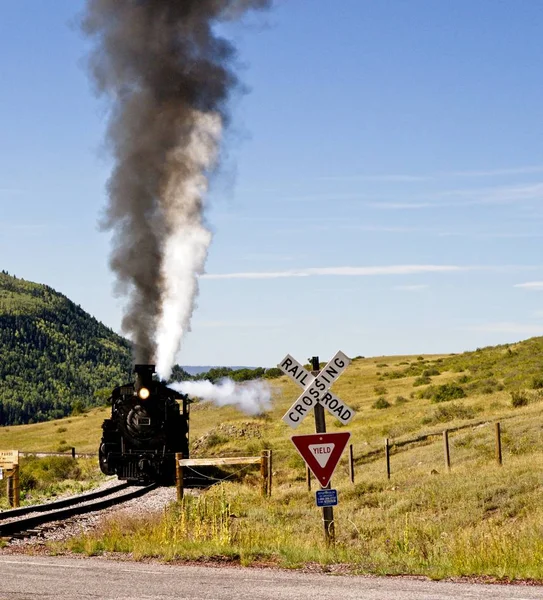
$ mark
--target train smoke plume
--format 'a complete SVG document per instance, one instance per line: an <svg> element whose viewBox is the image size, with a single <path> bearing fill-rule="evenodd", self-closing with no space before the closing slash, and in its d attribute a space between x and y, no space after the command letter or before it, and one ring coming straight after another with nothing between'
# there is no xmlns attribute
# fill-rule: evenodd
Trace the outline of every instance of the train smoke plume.
<svg viewBox="0 0 543 600"><path fill-rule="evenodd" d="M198 289L197 277L203 270L211 237L203 218L203 204L209 175L217 165L222 130L228 123L227 102L238 81L232 69L235 52L231 44L217 35L213 28L218 21L236 18L251 8L260 9L267 7L270 0L88 0L82 29L97 42L89 61L98 92L110 98L111 110L107 138L115 163L108 185L109 202L102 227L113 231L113 248L110 263L117 276L118 291L129 298L121 327L133 340L137 363L156 363L161 378L168 377L183 334L188 329Z"/></svg>
<svg viewBox="0 0 543 600"><path fill-rule="evenodd" d="M250 381L239 384L228 378L224 378L215 384L209 381L188 381L171 384L168 386L179 392L211 402L218 406L231 405L235 406L247 414L259 414L271 408L271 388L267 383L260 381Z"/></svg>

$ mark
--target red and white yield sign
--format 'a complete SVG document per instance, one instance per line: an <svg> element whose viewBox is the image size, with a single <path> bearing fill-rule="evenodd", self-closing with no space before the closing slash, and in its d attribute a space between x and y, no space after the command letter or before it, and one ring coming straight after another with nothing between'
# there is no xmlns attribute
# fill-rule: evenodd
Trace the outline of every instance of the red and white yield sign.
<svg viewBox="0 0 543 600"><path fill-rule="evenodd" d="M344 424L348 424L354 416L354 411L328 390L331 385L343 372L352 361L342 352L338 351L335 355L320 372L316 378L291 356L288 354L277 366L281 370L304 390L296 401L285 414L282 419L286 424L296 429L305 417L318 402L324 406L328 411Z"/></svg>
<svg viewBox="0 0 543 600"><path fill-rule="evenodd" d="M305 435L296 435L291 437L292 441L300 454L323 488L327 486L351 435L349 432L334 432L332 433L320 433Z"/></svg>

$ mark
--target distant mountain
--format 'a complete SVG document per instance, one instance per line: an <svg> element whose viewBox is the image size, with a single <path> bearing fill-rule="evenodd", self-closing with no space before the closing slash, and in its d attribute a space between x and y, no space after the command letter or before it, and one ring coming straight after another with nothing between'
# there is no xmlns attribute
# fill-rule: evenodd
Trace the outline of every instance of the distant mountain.
<svg viewBox="0 0 543 600"><path fill-rule="evenodd" d="M209 371L215 369L223 367L225 365L213 365L211 366L182 366L183 370L191 375L198 375ZM226 367L234 371L244 369L254 369L257 367L245 366L230 366Z"/></svg>
<svg viewBox="0 0 543 600"><path fill-rule="evenodd" d="M15 278L3 270L0 274L0 425L18 424L41 421L66 416L76 409L101 403L115 385L131 379L131 355L129 342L101 323L67 298L50 287Z"/></svg>

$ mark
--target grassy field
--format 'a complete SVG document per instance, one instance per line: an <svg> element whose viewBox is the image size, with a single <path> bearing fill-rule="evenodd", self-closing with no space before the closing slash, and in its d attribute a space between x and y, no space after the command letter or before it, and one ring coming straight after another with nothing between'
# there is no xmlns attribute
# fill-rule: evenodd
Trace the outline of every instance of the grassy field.
<svg viewBox="0 0 543 600"><path fill-rule="evenodd" d="M314 495L306 490L304 466L289 438L294 432L281 422L281 417L300 392L286 377L274 381L274 402L271 412L251 418L231 408L216 408L207 404L192 405L191 436L194 456L257 454L264 448L274 449L274 488L271 500L259 497L257 472L248 470L237 483L228 483L169 507L164 514L143 515L104 523L100 530L60 547L91 554L107 551L130 552L136 557L155 556L168 560L223 556L247 564L276 564L292 568L309 563L349 565L355 572L424 574L433 577L473 575L502 579L529 578L543 580L543 493L541 483L543 456L541 412L543 396L543 338L456 355L430 356L401 356L355 359L332 390L358 413L348 428L327 416L328 431L351 430L355 461L355 484L350 483L345 456L331 481L339 493L339 505L335 510L337 544L329 549L324 544L320 509L315 508ZM64 445L83 451L96 451L106 409L95 409L84 415L42 424L0 428L0 449L55 450ZM497 465L494 456L494 423L498 420L502 426L503 466ZM445 468L441 432L450 428L451 472ZM391 479L387 479L383 448L384 437L392 440ZM315 427L310 416L295 433L311 433Z"/></svg>

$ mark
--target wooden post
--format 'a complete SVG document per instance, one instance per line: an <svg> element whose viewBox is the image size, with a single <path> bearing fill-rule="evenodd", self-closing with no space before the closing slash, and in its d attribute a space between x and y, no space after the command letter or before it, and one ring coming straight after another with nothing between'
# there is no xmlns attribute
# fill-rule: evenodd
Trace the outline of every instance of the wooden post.
<svg viewBox="0 0 543 600"><path fill-rule="evenodd" d="M443 433L444 451L445 463L448 470L450 470L451 466L450 460L449 441L449 433L446 429Z"/></svg>
<svg viewBox="0 0 543 600"><path fill-rule="evenodd" d="M495 449L496 459L499 465L502 465L502 457L501 434L501 429L500 424L498 421L495 425Z"/></svg>
<svg viewBox="0 0 543 600"><path fill-rule="evenodd" d="M268 483L267 496L271 498L272 492L273 469L273 456L272 451L273 450L269 449L267 458L268 462Z"/></svg>
<svg viewBox="0 0 543 600"><path fill-rule="evenodd" d="M355 479L354 470L353 448L353 447L352 443L349 446L349 469L350 481L354 484Z"/></svg>
<svg viewBox="0 0 543 600"><path fill-rule="evenodd" d="M268 450L262 450L261 455L261 490L262 496L266 497L268 492L269 480L269 471Z"/></svg>
<svg viewBox="0 0 543 600"><path fill-rule="evenodd" d="M20 495L19 472L19 465L15 463L9 471L6 482L7 488L7 496L10 507L15 508L19 507L20 503Z"/></svg>
<svg viewBox="0 0 543 600"><path fill-rule="evenodd" d="M390 463L390 450L389 439L385 437L385 451L386 463L387 477L389 480L391 476Z"/></svg>
<svg viewBox="0 0 543 600"><path fill-rule="evenodd" d="M311 491L311 472L309 468L309 467L306 466L306 477L307 487L308 491Z"/></svg>
<svg viewBox="0 0 543 600"><path fill-rule="evenodd" d="M184 497L183 476L183 470L181 466L179 461L183 458L183 453L175 453L176 469L176 483L177 497L177 501L181 501Z"/></svg>
<svg viewBox="0 0 543 600"><path fill-rule="evenodd" d="M11 468L8 472L7 468L5 471L6 475L6 493L9 505L12 509L14 507L14 503L13 480L13 471Z"/></svg>
<svg viewBox="0 0 543 600"><path fill-rule="evenodd" d="M335 531L333 507L331 506L322 507L323 522L325 538L325 542L327 546L333 545L335 542ZM314 407L315 429L316 433L326 433L326 425L324 408L320 402L317 402ZM312 374L315 378L320 374L319 358L315 356L311 359L312 365ZM325 487L321 486L321 489L331 489L330 483Z"/></svg>

